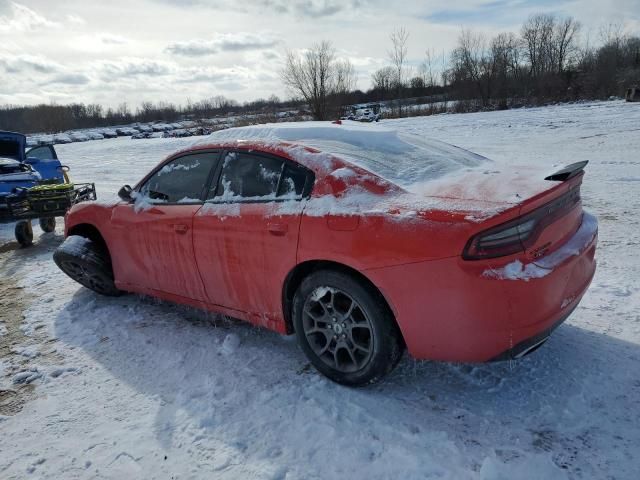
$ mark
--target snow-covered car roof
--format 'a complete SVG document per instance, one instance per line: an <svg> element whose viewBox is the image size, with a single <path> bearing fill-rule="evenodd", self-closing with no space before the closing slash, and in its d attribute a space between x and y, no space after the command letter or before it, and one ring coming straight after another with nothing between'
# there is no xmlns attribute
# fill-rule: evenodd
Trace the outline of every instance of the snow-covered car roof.
<svg viewBox="0 0 640 480"><path fill-rule="evenodd" d="M215 132L195 144L199 145L239 143L259 143L276 145L284 143L305 146L343 159L403 187L407 187L416 183L438 178L464 168L478 167L489 160L484 157L440 141L428 139L396 130L390 127L352 122L337 124L329 122L291 122L233 128Z"/></svg>

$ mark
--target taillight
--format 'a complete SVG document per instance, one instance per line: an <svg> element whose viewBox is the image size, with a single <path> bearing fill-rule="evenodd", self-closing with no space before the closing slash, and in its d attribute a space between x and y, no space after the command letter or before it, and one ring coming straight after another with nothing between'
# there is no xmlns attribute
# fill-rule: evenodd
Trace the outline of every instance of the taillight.
<svg viewBox="0 0 640 480"><path fill-rule="evenodd" d="M472 237L467 243L462 255L464 260L476 260L487 259L511 255L517 253L523 252L528 248L534 245L543 229L573 208L580 200L580 189L578 185L557 199L527 214L516 219L486 230Z"/></svg>
<svg viewBox="0 0 640 480"><path fill-rule="evenodd" d="M535 230L536 224L536 218L530 218L528 214L526 217L521 217L515 220L487 230L476 235L469 240L463 254L464 260L475 260L493 258L510 255L524 251L524 241L529 238Z"/></svg>

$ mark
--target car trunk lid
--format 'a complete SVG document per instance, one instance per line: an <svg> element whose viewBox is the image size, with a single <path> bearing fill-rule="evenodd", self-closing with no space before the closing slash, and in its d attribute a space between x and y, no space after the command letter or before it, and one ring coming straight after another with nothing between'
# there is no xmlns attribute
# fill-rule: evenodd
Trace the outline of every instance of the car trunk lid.
<svg viewBox="0 0 640 480"><path fill-rule="evenodd" d="M449 179L414 186L411 190L425 198L436 198L442 200L445 206L448 202L464 209L466 204L472 215L466 217L479 223L465 251L464 258L469 259L491 258L518 253L523 254L530 263L559 248L579 228L582 218L582 208L580 198L580 187L586 162L581 162L551 173L538 167L519 167L484 170L473 169L460 173L456 179ZM504 248L508 243L511 248Z"/></svg>

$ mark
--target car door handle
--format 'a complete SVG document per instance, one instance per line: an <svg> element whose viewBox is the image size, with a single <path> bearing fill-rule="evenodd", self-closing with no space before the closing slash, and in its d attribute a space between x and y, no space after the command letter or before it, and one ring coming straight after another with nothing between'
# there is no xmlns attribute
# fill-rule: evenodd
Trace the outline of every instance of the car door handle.
<svg viewBox="0 0 640 480"><path fill-rule="evenodd" d="M179 234L185 234L188 232L189 228L189 226L185 224L174 224L173 227L175 232Z"/></svg>
<svg viewBox="0 0 640 480"><path fill-rule="evenodd" d="M279 223L269 223L268 226L268 230L271 234L281 236L285 235L288 231L288 226L287 224Z"/></svg>

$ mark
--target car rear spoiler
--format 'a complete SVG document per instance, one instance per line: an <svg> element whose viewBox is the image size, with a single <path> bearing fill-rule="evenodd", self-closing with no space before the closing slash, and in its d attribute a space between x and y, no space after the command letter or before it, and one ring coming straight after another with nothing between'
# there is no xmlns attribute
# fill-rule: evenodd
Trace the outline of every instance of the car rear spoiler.
<svg viewBox="0 0 640 480"><path fill-rule="evenodd" d="M569 179L574 177L583 171L586 166L589 162L587 161L582 161L571 164L556 172L546 177L545 180L556 181L561 181L563 182Z"/></svg>

